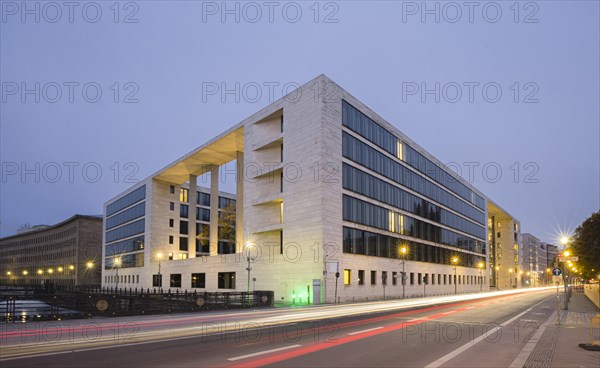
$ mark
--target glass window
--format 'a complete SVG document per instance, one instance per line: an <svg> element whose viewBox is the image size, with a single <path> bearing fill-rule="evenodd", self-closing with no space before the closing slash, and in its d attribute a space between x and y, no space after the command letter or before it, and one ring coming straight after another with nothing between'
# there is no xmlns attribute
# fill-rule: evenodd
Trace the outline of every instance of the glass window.
<svg viewBox="0 0 600 368"><path fill-rule="evenodd" d="M181 283L182 277L181 279L181 274L171 274L170 277L170 287L181 287Z"/></svg>
<svg viewBox="0 0 600 368"><path fill-rule="evenodd" d="M365 271L363 270L359 270L358 273L358 285L364 285L365 277Z"/></svg>
<svg viewBox="0 0 600 368"><path fill-rule="evenodd" d="M205 288L205 273L192 273L191 276L191 287L194 288Z"/></svg>
<svg viewBox="0 0 600 368"><path fill-rule="evenodd" d="M344 269L344 285L351 285L351 270L349 269Z"/></svg>
<svg viewBox="0 0 600 368"><path fill-rule="evenodd" d="M106 216L111 216L111 215L144 199L145 199L146 190L146 186L144 185L123 197L109 204L106 208Z"/></svg>
<svg viewBox="0 0 600 368"><path fill-rule="evenodd" d="M387 271L382 271L382 285L387 285Z"/></svg>
<svg viewBox="0 0 600 368"><path fill-rule="evenodd" d="M188 238L186 237L180 237L179 240L179 250L182 251L188 251Z"/></svg>
<svg viewBox="0 0 600 368"><path fill-rule="evenodd" d="M172 194L174 194L175 190L175 186L174 185L170 185L169 188L169 192Z"/></svg>
<svg viewBox="0 0 600 368"><path fill-rule="evenodd" d="M208 193L201 192L197 192L197 204L199 205L206 206L210 206L210 194Z"/></svg>
<svg viewBox="0 0 600 368"><path fill-rule="evenodd" d="M188 202L188 189L182 188L180 188L180 202Z"/></svg>
<svg viewBox="0 0 600 368"><path fill-rule="evenodd" d="M376 285L377 283L376 276L377 278L376 274L376 271L371 271L371 285Z"/></svg>
<svg viewBox="0 0 600 368"><path fill-rule="evenodd" d="M397 280L398 276L397 272L392 272L392 283L393 285L397 285Z"/></svg>
<svg viewBox="0 0 600 368"><path fill-rule="evenodd" d="M196 208L196 220L206 222L210 222L210 211L209 209L201 208Z"/></svg>
<svg viewBox="0 0 600 368"><path fill-rule="evenodd" d="M184 204L180 204L180 217L184 218L188 218L189 206Z"/></svg>
<svg viewBox="0 0 600 368"><path fill-rule="evenodd" d="M154 287L162 287L162 275L156 274L154 274L152 280L153 280L152 285Z"/></svg>
<svg viewBox="0 0 600 368"><path fill-rule="evenodd" d="M189 230L188 221L180 221L180 229L179 233L187 235L189 232Z"/></svg>
<svg viewBox="0 0 600 368"><path fill-rule="evenodd" d="M218 275L218 288L221 289L235 289L236 281L236 276L235 272L219 272Z"/></svg>

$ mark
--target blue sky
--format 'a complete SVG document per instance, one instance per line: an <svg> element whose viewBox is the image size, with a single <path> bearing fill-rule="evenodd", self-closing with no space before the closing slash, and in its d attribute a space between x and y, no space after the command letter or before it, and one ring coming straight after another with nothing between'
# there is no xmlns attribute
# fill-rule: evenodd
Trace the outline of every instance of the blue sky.
<svg viewBox="0 0 600 368"><path fill-rule="evenodd" d="M553 242L559 230L570 231L600 207L599 54L599 1L554 1L518 2L476 2L471 9L457 3L428 1L424 10L422 2L360 1L322 2L249 2L149 1L120 2L76 2L70 9L60 3L29 1L25 10L20 2L2 1L0 60L2 87L0 138L2 170L0 204L0 236L12 235L21 224L54 224L76 213L99 214L105 201L133 184L129 181L146 177L269 103L268 85L275 84L275 97L281 96L284 85L303 84L323 72L441 160L460 168L468 179L468 165L476 165L470 182L522 221L522 230ZM240 84L239 102L233 95L203 95L203 86L213 83L230 88ZM439 103L422 89L433 89L439 84ZM262 98L255 99L250 86L261 85ZM420 89L409 95L410 86ZM474 88L471 102L468 85ZM463 94L457 97L457 85Z"/></svg>

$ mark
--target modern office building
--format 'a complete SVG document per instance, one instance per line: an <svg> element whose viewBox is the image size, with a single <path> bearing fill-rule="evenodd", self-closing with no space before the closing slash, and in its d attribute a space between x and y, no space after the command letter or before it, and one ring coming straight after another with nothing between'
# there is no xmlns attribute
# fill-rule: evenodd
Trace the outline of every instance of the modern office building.
<svg viewBox="0 0 600 368"><path fill-rule="evenodd" d="M164 288L202 291L273 290L277 301L293 303L313 303L407 297L472 292L486 289L497 281L505 288L516 285L515 276L518 272L519 222L392 125L322 74L290 94L276 101L107 202L104 208L103 286L112 287ZM235 195L219 191L220 178L231 174L230 167L236 167Z"/></svg>
<svg viewBox="0 0 600 368"><path fill-rule="evenodd" d="M0 239L0 284L7 285L46 285L63 286L100 285L102 245L102 216L75 215L70 218L53 226L39 226L34 229Z"/></svg>
<svg viewBox="0 0 600 368"><path fill-rule="evenodd" d="M543 242L538 238L528 233L522 233L522 267L526 275L527 276L522 279L524 286L536 286L545 284L547 263L547 253Z"/></svg>

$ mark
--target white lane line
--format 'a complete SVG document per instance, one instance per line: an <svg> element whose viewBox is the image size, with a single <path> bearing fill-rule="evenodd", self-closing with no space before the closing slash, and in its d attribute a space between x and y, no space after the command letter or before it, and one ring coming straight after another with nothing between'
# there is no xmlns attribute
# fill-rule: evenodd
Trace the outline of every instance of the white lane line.
<svg viewBox="0 0 600 368"><path fill-rule="evenodd" d="M267 350L249 354L235 357L226 359L229 361L235 361L253 357L261 355L267 354L284 350L292 349L293 348L299 347L302 345L297 344L296 345L292 345L278 348L274 349Z"/></svg>
<svg viewBox="0 0 600 368"><path fill-rule="evenodd" d="M467 350L474 346L478 343L486 338L491 335L493 336L497 331L511 323L530 311L535 307L540 304L553 297L551 297L543 300L529 308L521 313L506 321L501 324L500 323L500 327L496 327L492 329L487 331L479 337L468 342L462 346L449 353L428 365L424 368L435 368L439 367L452 359Z"/></svg>
<svg viewBox="0 0 600 368"><path fill-rule="evenodd" d="M350 335L355 335L359 334L376 330L384 328L382 327L376 327L374 328L368 329L360 331L349 333L347 334Z"/></svg>

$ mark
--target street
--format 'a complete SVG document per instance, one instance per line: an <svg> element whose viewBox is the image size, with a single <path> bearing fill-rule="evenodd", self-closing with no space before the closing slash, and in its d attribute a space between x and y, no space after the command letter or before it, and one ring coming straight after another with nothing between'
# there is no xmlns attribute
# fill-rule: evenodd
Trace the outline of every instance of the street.
<svg viewBox="0 0 600 368"><path fill-rule="evenodd" d="M301 308L284 308L264 311L216 312L199 315L153 316L77 321L63 321L51 323L4 326L2 332L2 367L100 367L162 366L185 367L210 366L316 366L323 367L354 366L487 367L510 366L539 327L555 313L556 299L553 289L540 289L523 292L498 292L407 300Z"/></svg>

